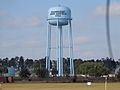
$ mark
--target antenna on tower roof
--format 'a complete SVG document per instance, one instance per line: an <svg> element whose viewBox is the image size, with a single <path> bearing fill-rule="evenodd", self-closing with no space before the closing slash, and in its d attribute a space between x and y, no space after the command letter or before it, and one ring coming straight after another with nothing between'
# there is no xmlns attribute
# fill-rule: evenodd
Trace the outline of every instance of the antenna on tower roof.
<svg viewBox="0 0 120 90"><path fill-rule="evenodd" d="M61 0L58 0L58 4L59 3L58 5L60 8L61 4Z"/></svg>
<svg viewBox="0 0 120 90"><path fill-rule="evenodd" d="M58 6L60 7L62 5L59 4Z"/></svg>

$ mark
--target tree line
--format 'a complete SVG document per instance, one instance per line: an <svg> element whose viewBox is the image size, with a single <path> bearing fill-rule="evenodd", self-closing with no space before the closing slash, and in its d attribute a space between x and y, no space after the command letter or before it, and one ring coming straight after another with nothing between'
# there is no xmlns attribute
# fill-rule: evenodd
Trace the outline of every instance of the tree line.
<svg viewBox="0 0 120 90"><path fill-rule="evenodd" d="M37 60L30 59L26 59L22 56L18 57L18 56L15 57L10 59L8 58L0 58L0 74L5 73L7 72L6 68L9 67L13 66L18 74L21 78L38 77L39 77L43 78L48 77L48 73L45 67L46 66L45 62L46 58L44 58ZM118 61L114 61L116 60L106 57L108 58L104 58L95 60L94 59L90 60L74 59L74 67L75 75L84 75L88 76L87 75L96 77L100 77L100 76L109 74L114 73L115 70L118 65L120 65L120 62ZM70 59L68 58L63 58L63 62L64 74L65 76L69 76L70 70L69 65L70 67L70 61L69 63ZM50 64L51 70L51 74L52 76L56 76L58 72L56 68L57 68L57 61L55 60L51 60Z"/></svg>

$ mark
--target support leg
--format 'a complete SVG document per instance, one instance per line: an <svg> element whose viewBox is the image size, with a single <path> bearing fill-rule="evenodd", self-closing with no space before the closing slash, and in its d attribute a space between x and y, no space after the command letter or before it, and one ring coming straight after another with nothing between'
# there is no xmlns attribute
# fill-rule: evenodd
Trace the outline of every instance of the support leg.
<svg viewBox="0 0 120 90"><path fill-rule="evenodd" d="M58 37L59 41L58 39L58 76L63 76L63 39L62 26L59 26L59 19L58 21L58 25L57 23L58 29L58 35L59 33Z"/></svg>
<svg viewBox="0 0 120 90"><path fill-rule="evenodd" d="M58 72L59 76L63 76L63 39L62 30L62 26L58 26L59 38L58 52L59 54L58 60L59 62L58 61L59 65L58 64L59 67L59 71Z"/></svg>
<svg viewBox="0 0 120 90"><path fill-rule="evenodd" d="M73 55L73 44L72 35L72 31L71 20L69 20L69 50L70 62L70 76L74 76L74 68Z"/></svg>
<svg viewBox="0 0 120 90"><path fill-rule="evenodd" d="M48 33L47 44L47 50L46 63L46 70L47 68L49 75L50 73L50 60L51 48L51 28L50 24L48 24L48 28L47 35Z"/></svg>

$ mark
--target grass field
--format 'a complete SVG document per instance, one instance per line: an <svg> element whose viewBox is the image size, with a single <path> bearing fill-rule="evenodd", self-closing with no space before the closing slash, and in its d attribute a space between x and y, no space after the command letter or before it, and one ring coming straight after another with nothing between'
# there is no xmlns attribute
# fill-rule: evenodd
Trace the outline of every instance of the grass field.
<svg viewBox="0 0 120 90"><path fill-rule="evenodd" d="M14 83L10 84L4 84L0 85L0 90L105 90L104 87L104 83L92 83L92 84L91 86L87 86L86 83ZM120 90L120 83L108 83L107 86L107 90Z"/></svg>

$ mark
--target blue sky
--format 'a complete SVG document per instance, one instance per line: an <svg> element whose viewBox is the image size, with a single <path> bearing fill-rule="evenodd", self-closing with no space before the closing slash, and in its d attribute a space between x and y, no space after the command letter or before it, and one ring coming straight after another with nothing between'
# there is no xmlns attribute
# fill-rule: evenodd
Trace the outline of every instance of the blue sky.
<svg viewBox="0 0 120 90"><path fill-rule="evenodd" d="M108 56L107 44L106 40L105 19L105 8L106 0L0 0L0 53L1 51L0 56L2 58L9 57L9 58L17 56L23 56L26 58L30 58L37 59L45 57L46 53L46 49L47 29L47 25L46 18L47 20L48 9L52 7L57 6L60 4L66 6L70 8L72 12L72 19L73 17L72 23L73 31L74 51L74 58L91 59L97 59L104 58ZM114 56L116 60L120 58L120 0L112 0L111 5L110 13L111 17L110 26L111 24L111 35L113 51ZM53 37L52 38L52 45L55 45L55 32L53 29L52 33ZM66 36L67 32L68 31L64 30L64 45L66 45L67 41ZM65 55L66 57L68 53L66 49L65 48ZM52 50L53 54L51 55L55 56L55 50Z"/></svg>

